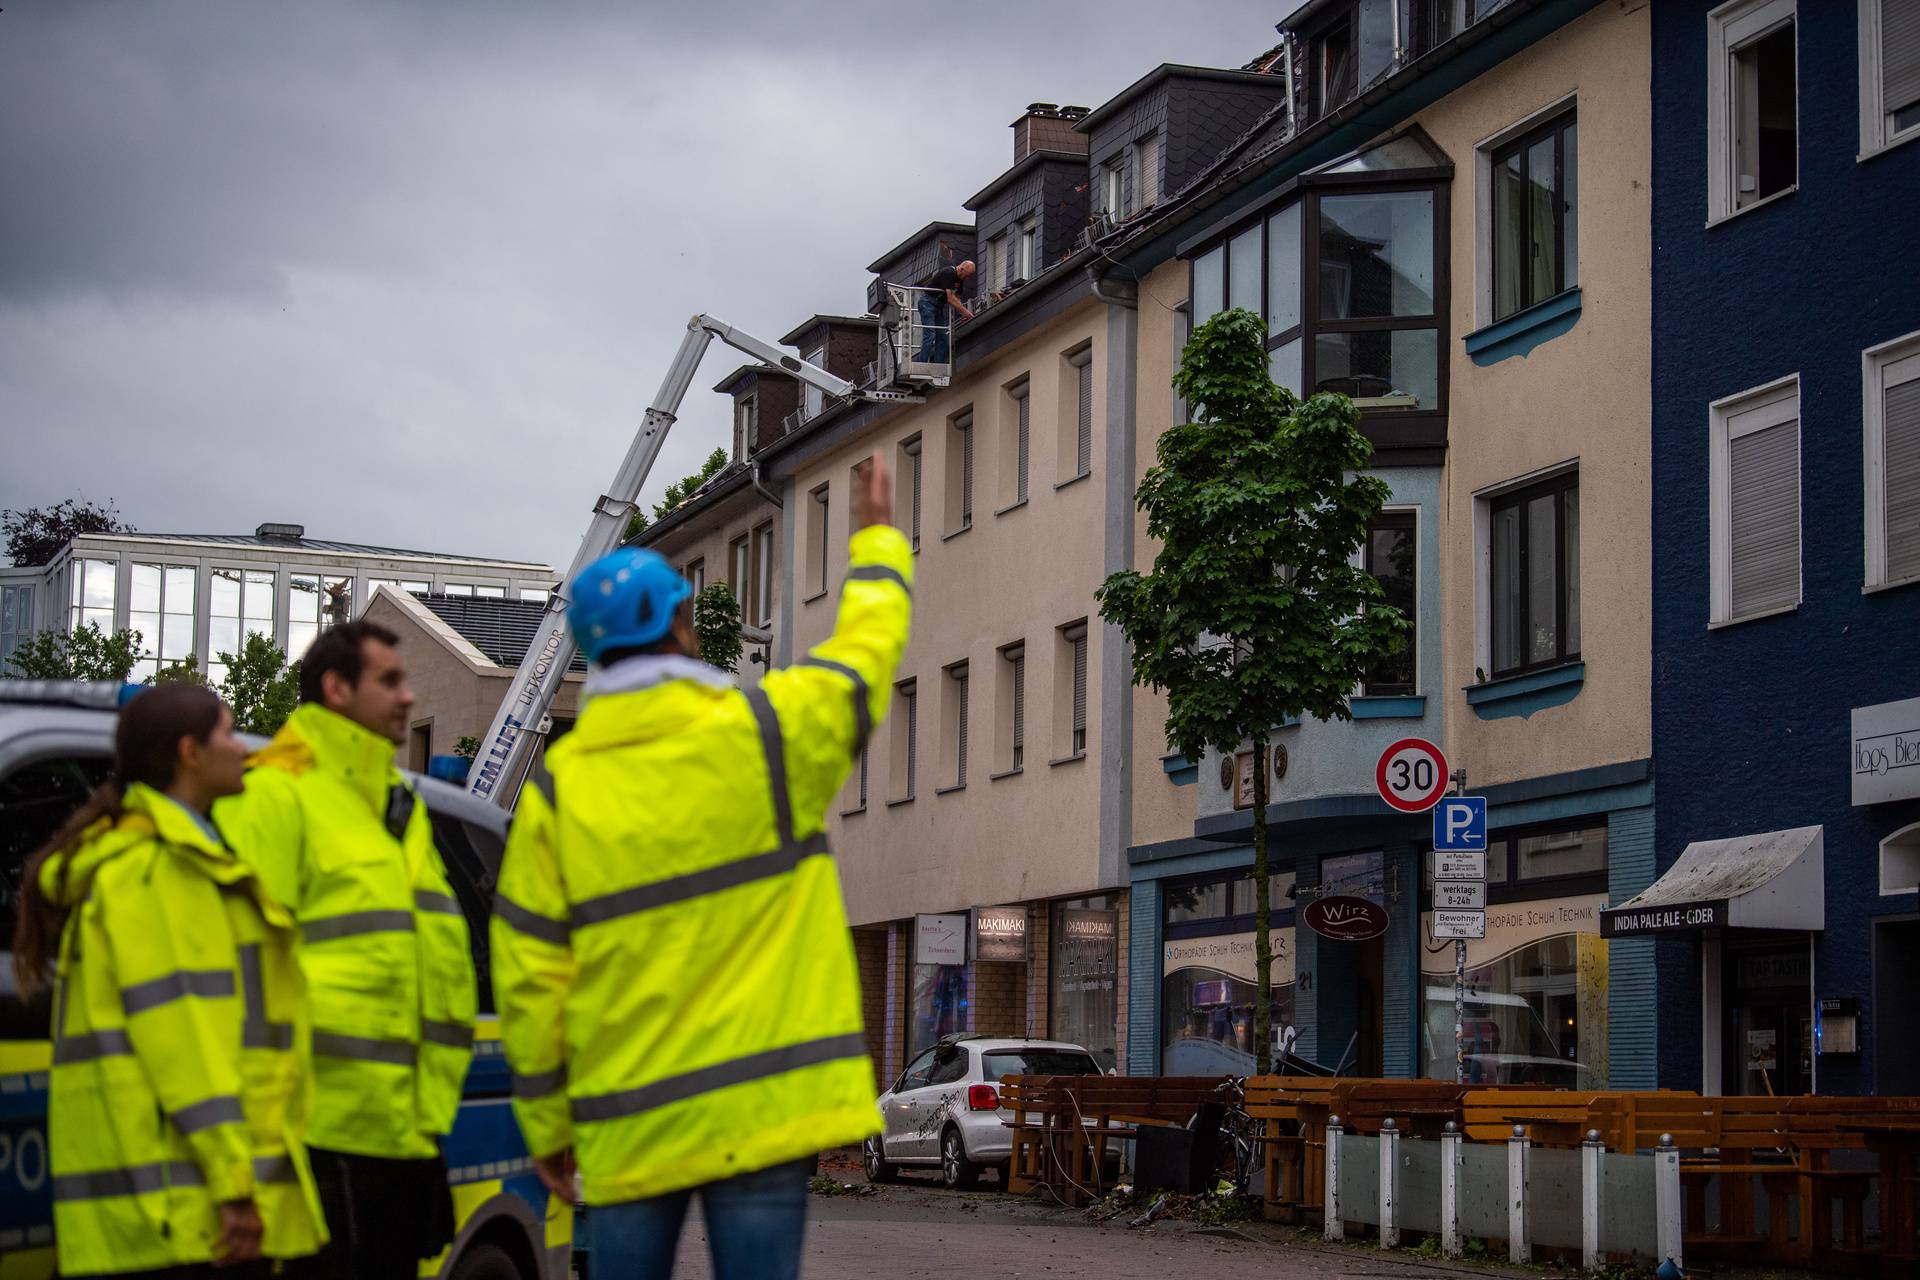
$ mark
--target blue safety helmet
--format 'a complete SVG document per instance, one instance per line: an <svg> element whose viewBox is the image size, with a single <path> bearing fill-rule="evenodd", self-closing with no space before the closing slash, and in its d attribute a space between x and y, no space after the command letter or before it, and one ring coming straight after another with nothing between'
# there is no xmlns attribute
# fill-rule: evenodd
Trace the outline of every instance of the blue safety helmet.
<svg viewBox="0 0 1920 1280"><path fill-rule="evenodd" d="M692 592L692 586L661 556L651 550L624 547L594 561L572 582L568 621L576 642L591 662L599 662L608 651L654 645L668 634L677 608Z"/></svg>

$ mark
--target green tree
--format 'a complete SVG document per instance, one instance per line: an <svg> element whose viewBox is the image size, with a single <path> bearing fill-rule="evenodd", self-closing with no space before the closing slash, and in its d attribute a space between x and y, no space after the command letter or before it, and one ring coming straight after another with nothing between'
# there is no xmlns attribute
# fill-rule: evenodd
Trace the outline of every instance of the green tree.
<svg viewBox="0 0 1920 1280"><path fill-rule="evenodd" d="M694 622L703 660L714 666L730 672L736 672L743 648L739 605L730 587L723 583L715 583L704 589L695 599Z"/></svg>
<svg viewBox="0 0 1920 1280"><path fill-rule="evenodd" d="M132 532L132 527L119 519L119 513L111 501L101 504L71 498L47 507L18 510L8 509L0 513L0 532L4 533L8 555L15 566L37 566L47 564L77 534L99 532Z"/></svg>
<svg viewBox="0 0 1920 1280"><path fill-rule="evenodd" d="M1202 419L1168 429L1135 496L1160 547L1150 574L1127 571L1111 575L1097 592L1102 618L1120 628L1130 646L1133 680L1168 694L1167 737L1172 746L1196 762L1209 750L1233 757L1249 739L1252 745L1256 968L1255 1036L1257 1071L1271 1069L1269 866L1266 835L1270 731L1289 717L1350 720L1348 697L1375 665L1403 648L1410 625L1354 559L1390 491L1383 480L1359 473L1372 454L1348 397L1321 393L1302 403L1270 379L1262 318L1240 308L1216 316L1193 333L1173 384Z"/></svg>
<svg viewBox="0 0 1920 1280"><path fill-rule="evenodd" d="M477 736L463 735L456 740L453 753L471 762L477 757L480 747L480 740Z"/></svg>
<svg viewBox="0 0 1920 1280"><path fill-rule="evenodd" d="M239 656L223 652L217 656L227 669L218 690L231 708L237 729L267 737L276 733L299 702L299 663L287 664L284 653L260 633L248 631Z"/></svg>
<svg viewBox="0 0 1920 1280"><path fill-rule="evenodd" d="M151 685L182 684L211 687L206 675L198 669L196 659L192 654L183 659L160 667L147 683Z"/></svg>
<svg viewBox="0 0 1920 1280"><path fill-rule="evenodd" d="M682 503L727 465L730 454L723 448L716 448L706 459L700 468L692 474L667 486L660 501L654 505L651 518L637 508L631 515L622 541L632 542L641 536L656 521L661 519Z"/></svg>
<svg viewBox="0 0 1920 1280"><path fill-rule="evenodd" d="M138 660L142 635L138 631L124 630L108 635L92 622L69 633L45 629L16 648L9 660L11 677L33 679L125 682Z"/></svg>

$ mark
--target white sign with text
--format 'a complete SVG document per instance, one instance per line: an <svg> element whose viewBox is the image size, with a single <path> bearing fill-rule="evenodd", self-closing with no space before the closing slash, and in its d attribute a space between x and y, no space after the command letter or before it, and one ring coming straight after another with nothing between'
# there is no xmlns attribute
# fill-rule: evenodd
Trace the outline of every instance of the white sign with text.
<svg viewBox="0 0 1920 1280"><path fill-rule="evenodd" d="M1920 697L1852 710L1850 755L1851 803L1856 806L1920 797Z"/></svg>
<svg viewBox="0 0 1920 1280"><path fill-rule="evenodd" d="M1486 904L1486 886L1484 881L1458 881L1436 880L1433 889L1435 910L1483 910Z"/></svg>

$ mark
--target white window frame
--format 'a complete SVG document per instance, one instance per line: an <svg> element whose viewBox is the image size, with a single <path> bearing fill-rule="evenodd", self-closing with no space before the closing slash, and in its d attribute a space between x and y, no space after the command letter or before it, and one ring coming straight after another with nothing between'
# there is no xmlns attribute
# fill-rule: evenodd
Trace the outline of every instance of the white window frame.
<svg viewBox="0 0 1920 1280"><path fill-rule="evenodd" d="M1794 193L1798 187L1798 118L1801 105L1797 0L1731 0L1708 13L1708 226L1712 226L1769 204ZM1742 207L1735 207L1735 149L1732 144L1731 84L1729 74L1732 55L1789 21L1795 22L1795 99L1796 156L1795 181L1773 195Z"/></svg>
<svg viewBox="0 0 1920 1280"><path fill-rule="evenodd" d="M1012 233L1017 249L1017 270L1012 277L1030 282L1037 275L1038 239L1038 225L1036 219L1030 217L1021 221Z"/></svg>
<svg viewBox="0 0 1920 1280"><path fill-rule="evenodd" d="M1493 214L1493 154L1562 113L1578 110L1578 93L1568 93L1474 144L1474 189L1475 211L1474 262L1474 328L1479 329L1494 323L1493 237L1495 232ZM1577 263L1578 244L1570 247Z"/></svg>
<svg viewBox="0 0 1920 1280"><path fill-rule="evenodd" d="M1860 103L1860 150L1856 160L1863 161L1892 147L1920 138L1920 123L1897 132L1890 132L1891 127L1884 101L1881 37L1883 28L1882 0L1859 0L1858 20Z"/></svg>
<svg viewBox="0 0 1920 1280"><path fill-rule="evenodd" d="M1804 599L1804 498L1803 433L1800 421L1800 374L1796 372L1712 402L1709 406L1710 629L1733 625L1797 610ZM1801 492L1798 507L1802 524L1795 603L1735 616L1732 611L1730 484L1730 445L1733 438L1789 422L1795 422L1796 472ZM1732 428L1734 418L1744 419L1736 433Z"/></svg>
<svg viewBox="0 0 1920 1280"><path fill-rule="evenodd" d="M1920 375L1920 329L1863 351L1863 420L1865 572L1863 591L1871 592L1920 581L1919 575L1889 581L1887 575L1885 468L1885 389L1889 373L1899 370L1901 383Z"/></svg>
<svg viewBox="0 0 1920 1280"><path fill-rule="evenodd" d="M1124 219L1124 198L1125 190L1123 165L1119 157L1103 162L1101 174L1101 187L1102 209L1115 223Z"/></svg>
<svg viewBox="0 0 1920 1280"><path fill-rule="evenodd" d="M806 418L810 420L820 414L824 408L825 393L822 389L811 382L803 382L803 404ZM803 354L803 360L823 370L826 366L826 348L824 344L811 351Z"/></svg>

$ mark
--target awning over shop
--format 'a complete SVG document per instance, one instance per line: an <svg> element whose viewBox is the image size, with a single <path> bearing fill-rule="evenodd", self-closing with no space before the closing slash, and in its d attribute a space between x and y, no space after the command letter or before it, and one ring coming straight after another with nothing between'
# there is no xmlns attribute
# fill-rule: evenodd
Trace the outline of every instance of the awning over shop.
<svg viewBox="0 0 1920 1280"><path fill-rule="evenodd" d="M1620 906L1601 912L1601 936L1610 938L1727 927L1814 931L1824 929L1824 880L1823 827L1815 826L1689 844L1675 864L1646 890Z"/></svg>

